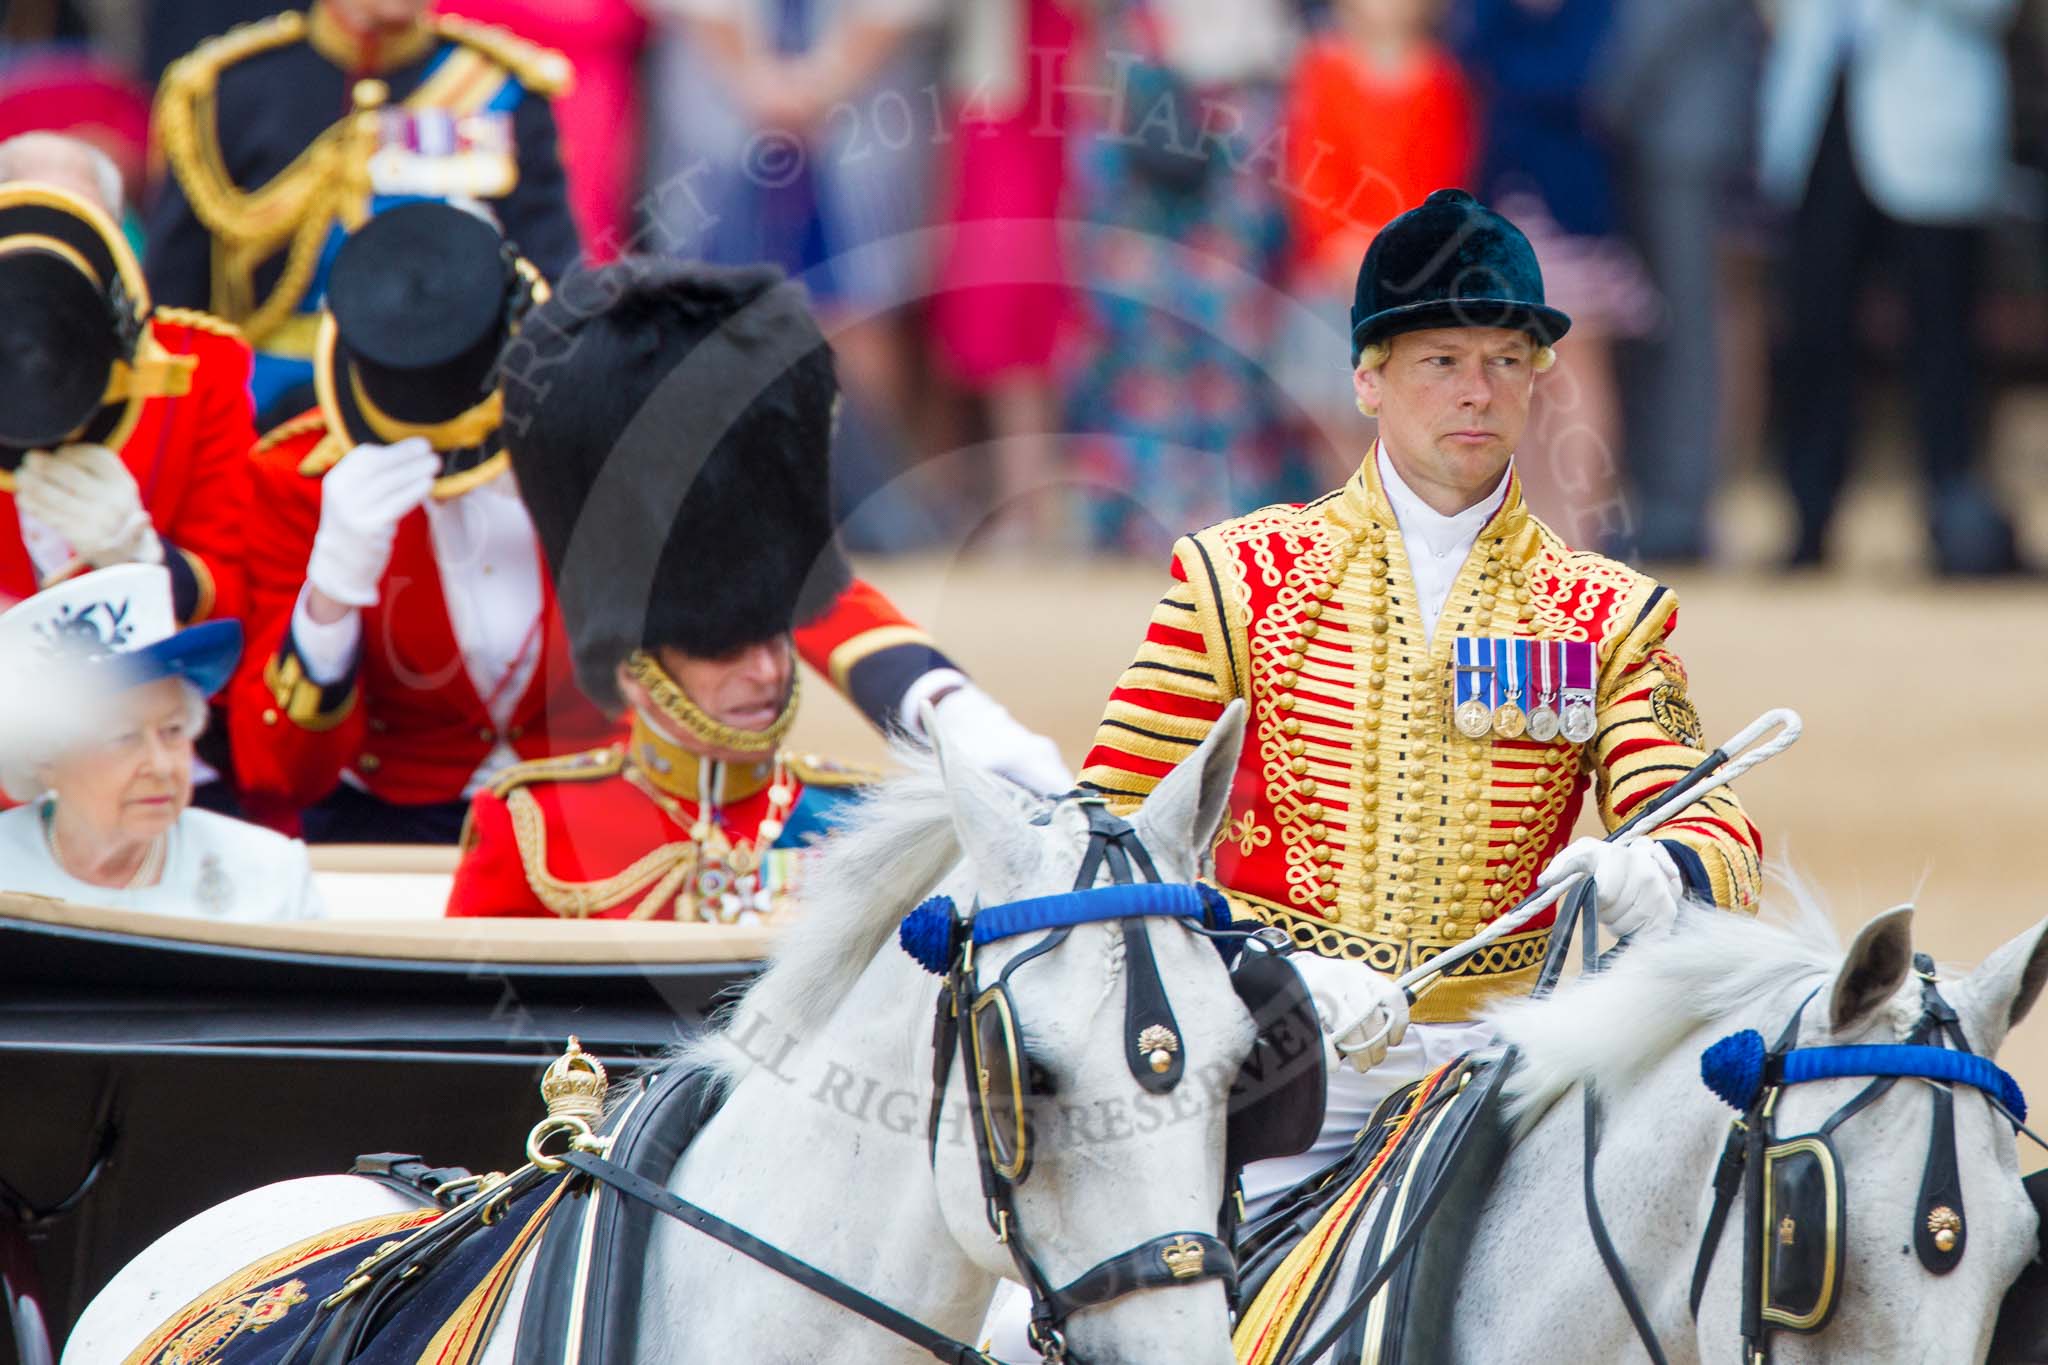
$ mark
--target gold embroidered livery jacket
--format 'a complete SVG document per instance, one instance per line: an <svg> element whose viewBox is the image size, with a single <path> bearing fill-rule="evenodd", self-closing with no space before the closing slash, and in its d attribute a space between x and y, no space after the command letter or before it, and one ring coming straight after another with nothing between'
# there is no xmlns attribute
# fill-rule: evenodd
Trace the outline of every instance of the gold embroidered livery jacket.
<svg viewBox="0 0 2048 1365"><path fill-rule="evenodd" d="M1459 942L1529 894L1542 867L1567 841L1589 788L1610 829L1706 756L1682 666L1667 644L1678 609L1671 590L1601 555L1572 551L1525 508L1516 479L1473 546L1430 641L1424 631L1400 532L1371 460L1342 490L1307 505L1275 505L1183 538L1175 545L1172 587L1154 611L1143 645L1114 690L1081 780L1127 811L1201 741L1232 697L1248 703L1248 726L1227 821L1216 846L1216 879L1238 912L1284 928L1304 947L1399 974ZM1455 639L1463 635L1593 642L1598 731L1587 743L1462 736L1452 721ZM1753 909L1758 892L1760 836L1726 787L1659 829L1692 893L1730 908ZM1549 915L1460 964L1416 1005L1418 1020L1466 1020L1490 995L1526 988L1539 966Z"/></svg>

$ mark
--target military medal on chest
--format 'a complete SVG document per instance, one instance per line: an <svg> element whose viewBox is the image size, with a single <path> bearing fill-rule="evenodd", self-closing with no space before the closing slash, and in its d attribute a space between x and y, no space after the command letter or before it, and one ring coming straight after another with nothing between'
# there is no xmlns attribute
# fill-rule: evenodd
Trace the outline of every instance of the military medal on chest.
<svg viewBox="0 0 2048 1365"><path fill-rule="evenodd" d="M1593 688L1594 645L1590 642L1568 641L1561 644L1563 679L1561 694L1560 729L1565 739L1574 744L1582 744L1594 738L1598 728Z"/></svg>
<svg viewBox="0 0 2048 1365"><path fill-rule="evenodd" d="M1557 709L1560 689L1559 642L1548 640L1529 641L1531 699L1527 719L1527 732L1530 738L1542 743L1548 743L1559 735L1561 720Z"/></svg>
<svg viewBox="0 0 2048 1365"><path fill-rule="evenodd" d="M1492 724L1494 731L1504 738L1511 739L1519 738L1526 731L1526 715L1521 705L1527 678L1528 641L1516 638L1493 640L1501 699L1493 713Z"/></svg>
<svg viewBox="0 0 2048 1365"><path fill-rule="evenodd" d="M1469 739L1482 739L1491 731L1493 720L1492 701L1494 674L1490 650L1491 641L1472 637L1460 637L1455 640L1455 693L1454 724L1459 733Z"/></svg>

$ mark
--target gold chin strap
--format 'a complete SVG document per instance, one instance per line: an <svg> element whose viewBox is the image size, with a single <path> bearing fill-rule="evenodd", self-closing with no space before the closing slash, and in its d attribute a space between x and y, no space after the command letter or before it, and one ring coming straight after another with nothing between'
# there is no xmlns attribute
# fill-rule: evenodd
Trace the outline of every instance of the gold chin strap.
<svg viewBox="0 0 2048 1365"><path fill-rule="evenodd" d="M351 365L349 375L351 394L372 430L387 444L415 436L425 437L436 451L463 450L480 445L499 428L502 420L502 394L494 389L486 399L453 417L438 423L420 424L407 422L390 415L377 406L361 384L359 376Z"/></svg>
<svg viewBox="0 0 2048 1365"><path fill-rule="evenodd" d="M718 721L695 704L647 650L636 650L626 659L627 674L644 689L663 717L708 747L748 755L772 755L793 724L797 710L800 689L798 679L793 672L788 698L780 714L765 730L753 731L740 729Z"/></svg>

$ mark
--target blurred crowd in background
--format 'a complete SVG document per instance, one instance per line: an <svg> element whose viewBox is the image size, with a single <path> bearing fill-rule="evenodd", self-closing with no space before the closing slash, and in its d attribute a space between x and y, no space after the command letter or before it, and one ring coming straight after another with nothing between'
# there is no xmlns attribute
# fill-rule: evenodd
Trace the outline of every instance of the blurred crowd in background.
<svg viewBox="0 0 2048 1365"><path fill-rule="evenodd" d="M1359 258L1376 228L1441 185L1464 185L1507 213L1537 244L1551 296L1577 323L1546 381L1520 466L1535 507L1574 542L1660 565L1715 557L1714 499L1733 466L1778 469L1794 515L1783 563L1816 565L1874 425L1889 423L1914 453L1932 565L1947 574L2009 573L2023 561L1989 450L1991 406L2020 386L2048 382L2048 7L2035 0L1264 0L442 0L437 8L503 26L568 56L576 82L555 104L572 205L590 260L634 250L781 264L806 281L834 343L847 393L836 475L854 549L1159 552L1175 534L1269 501L1310 497L1355 469L1371 438L1347 373L1346 311ZM137 235L151 197L150 92L167 64L209 36L277 10L279 0L12 0L4 10L0 135L55 128L94 140L123 168Z"/></svg>

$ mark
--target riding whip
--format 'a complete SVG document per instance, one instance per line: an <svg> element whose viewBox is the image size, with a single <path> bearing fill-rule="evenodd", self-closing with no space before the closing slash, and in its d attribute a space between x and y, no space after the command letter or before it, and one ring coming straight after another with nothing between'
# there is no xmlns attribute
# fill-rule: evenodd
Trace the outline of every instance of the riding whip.
<svg viewBox="0 0 2048 1365"><path fill-rule="evenodd" d="M1606 835L1604 842L1618 843L1645 835L1697 801L1789 748L1800 736L1804 724L1796 711L1777 707L1763 714L1729 741L1714 750L1650 804ZM1556 902L1566 892L1568 882L1540 890L1466 940L1396 979L1413 1000L1424 984L1491 943L1520 928Z"/></svg>

